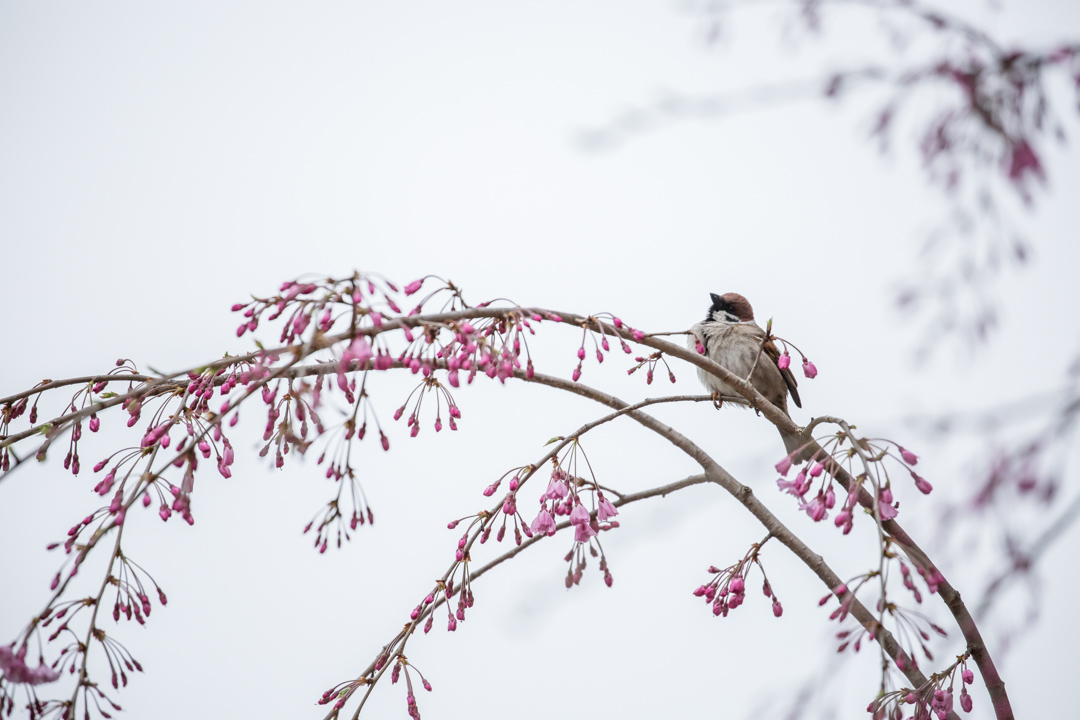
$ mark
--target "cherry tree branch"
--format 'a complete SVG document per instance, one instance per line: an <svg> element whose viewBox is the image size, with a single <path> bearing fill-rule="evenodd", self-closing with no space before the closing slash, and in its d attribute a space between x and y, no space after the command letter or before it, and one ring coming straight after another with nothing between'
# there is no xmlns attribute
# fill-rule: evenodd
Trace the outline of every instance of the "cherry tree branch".
<svg viewBox="0 0 1080 720"><path fill-rule="evenodd" d="M627 411L629 417L666 439L693 459L702 467L710 481L721 486L751 513L776 539L787 547L832 591L844 583L820 555L815 553L782 523L754 494L751 488L739 482L698 446L680 433L649 415L638 410ZM916 689L926 683L926 678L887 629L881 626L867 608L855 599L850 613L866 628L894 659L901 659L905 669L901 670ZM537 373L531 380L517 370L514 375L529 382L539 383L585 397L612 408L621 409L629 407L624 401L588 386ZM725 370L726 375L736 378L733 374Z"/></svg>
<svg viewBox="0 0 1080 720"><path fill-rule="evenodd" d="M596 318L533 308L482 308L395 318L373 327L353 327L349 333L323 337L321 348L359 335L372 337L398 328L451 328L468 319L489 318L510 321L524 317L543 318L635 342L686 361L719 378L741 395L744 402L767 418L782 434L804 437L811 453L824 451L780 409L772 405L748 383L707 358L660 339L602 322ZM841 579L754 496L750 488L738 482L700 448L678 432L639 410L645 405L664 400L658 399L634 406L581 384L537 374L530 377L518 368L512 373L519 378L582 395L616 410L615 416L626 414L672 443L700 464L709 480L720 485L749 510L778 540L790 548L830 589L841 586ZM954 615L985 678L999 718L1011 717L1007 696L974 623L955 590L946 582L941 584L941 594ZM895 659L903 658L909 680L918 688L926 680L894 639L859 602L852 604L852 613ZM291 345L225 359L200 367L204 370L293 353L292 363L315 349L313 340L301 345ZM884 522L885 529L920 567L933 568L932 562L894 520ZM274 378L339 372L338 364L333 362L275 372ZM162 378L130 391L125 397L137 397L153 392L175 392L184 385ZM92 412L124 401L120 395L54 421L51 432ZM851 491L859 492L859 502L871 508L873 500L850 476L840 470L836 479ZM28 436L24 433L3 439L6 446ZM53 387L87 381L84 377L49 385ZM110 381L119 381L117 376L94 376ZM363 368L351 364L347 371Z"/></svg>

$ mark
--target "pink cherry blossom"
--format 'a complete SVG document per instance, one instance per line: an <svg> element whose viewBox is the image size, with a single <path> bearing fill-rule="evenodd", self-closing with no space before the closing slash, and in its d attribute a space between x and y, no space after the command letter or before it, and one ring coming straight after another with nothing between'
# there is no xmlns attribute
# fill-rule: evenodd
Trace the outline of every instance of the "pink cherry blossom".
<svg viewBox="0 0 1080 720"><path fill-rule="evenodd" d="M538 515L531 524L530 528L534 534L546 534L550 536L555 534L556 530L556 525L553 517L547 508L542 508Z"/></svg>
<svg viewBox="0 0 1080 720"><path fill-rule="evenodd" d="M587 524L590 522L590 514L580 502L574 506L569 518L570 522L576 525Z"/></svg>
<svg viewBox="0 0 1080 720"><path fill-rule="evenodd" d="M806 512L808 516L816 522L819 522L827 517L827 512L823 498L820 494L809 503L804 504L799 508Z"/></svg>
<svg viewBox="0 0 1080 720"><path fill-rule="evenodd" d="M575 525L575 542L586 542L593 536L597 535L597 532L587 523Z"/></svg>
<svg viewBox="0 0 1080 720"><path fill-rule="evenodd" d="M785 476L792 466L792 460L790 455L785 457L775 465L775 469L780 475Z"/></svg>
<svg viewBox="0 0 1080 720"><path fill-rule="evenodd" d="M616 507L605 497L601 494L598 501L598 519L600 522L604 522L618 514Z"/></svg>
<svg viewBox="0 0 1080 720"><path fill-rule="evenodd" d="M796 496L801 495L798 491L799 483L798 481L793 481L785 480L782 478L777 478L777 485L780 490Z"/></svg>
<svg viewBox="0 0 1080 720"><path fill-rule="evenodd" d="M35 668L32 669L25 664L26 647L21 648L17 654L10 646L1 646L0 651L0 668L3 672L4 679L11 683L23 683L31 685L37 685L54 682L59 678L59 673L42 662Z"/></svg>
<svg viewBox="0 0 1080 720"><path fill-rule="evenodd" d="M357 360L359 369L365 367L367 363L374 355L371 347L366 337L356 337L351 343L343 352L339 365L338 380L339 387L344 391L348 391L348 386L345 374L349 368L350 364L353 360Z"/></svg>
<svg viewBox="0 0 1080 720"><path fill-rule="evenodd" d="M898 516L898 511L890 504L883 502L878 502L879 513L882 521L885 521L893 519Z"/></svg>
<svg viewBox="0 0 1080 720"><path fill-rule="evenodd" d="M562 480L552 476L544 496L546 498L554 500L565 498L568 493L568 489L566 485Z"/></svg>

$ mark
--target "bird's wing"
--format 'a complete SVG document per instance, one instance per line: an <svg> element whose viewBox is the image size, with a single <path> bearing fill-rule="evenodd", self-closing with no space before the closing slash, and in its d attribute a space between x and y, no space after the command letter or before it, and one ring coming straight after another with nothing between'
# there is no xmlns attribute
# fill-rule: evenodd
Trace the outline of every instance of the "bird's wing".
<svg viewBox="0 0 1080 720"><path fill-rule="evenodd" d="M790 368L780 369L781 374L796 406L801 408L801 400L797 388L797 382ZM776 345L770 340L764 344L764 350L768 355L774 364L779 368L779 364L780 352Z"/></svg>

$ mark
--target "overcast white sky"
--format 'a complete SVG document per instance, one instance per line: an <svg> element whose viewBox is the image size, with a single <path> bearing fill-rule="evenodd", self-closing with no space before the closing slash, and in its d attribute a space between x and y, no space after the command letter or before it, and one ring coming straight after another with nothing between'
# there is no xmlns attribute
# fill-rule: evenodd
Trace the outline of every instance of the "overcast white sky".
<svg viewBox="0 0 1080 720"><path fill-rule="evenodd" d="M358 267L406 281L430 272L454 279L474 302L498 296L575 312L612 311L648 330L681 330L701 318L710 292L739 291L812 357L822 374L804 387L799 422L821 414L843 415L871 435L901 430L899 419L912 413L982 408L1056 386L1077 346L1077 220L1079 127L1067 96L1061 108L1072 143L1048 152L1049 191L1018 220L1035 247L1033 265L1004 279L1002 328L990 344L969 355L949 346L926 368L911 363L920 328L891 308L891 289L913 269L918 233L941 217L944 206L923 181L908 133L885 158L870 146L867 103L794 103L711 121L674 123L604 153L584 152L574 137L670 90L702 94L857 64L881 54L874 18L836 18L824 40L785 44L778 9L736 17L719 46L707 46L686 3L640 2L183 3L3 4L0 8L0 264L5 302L0 329L0 396L41 380L104 371L121 355L167 372L252 347L234 335L229 305L302 273L345 274ZM314 703L325 689L361 670L446 567L457 539L444 523L483 507L481 490L506 469L541 457L543 442L599 414L596 408L540 388L481 384L458 393L465 417L457 437L425 433L413 442L395 425L390 454L364 446L364 485L378 518L344 550L317 555L299 531L333 492L320 473L299 463L278 472L242 453L230 481L207 475L196 490L194 528L139 513L125 537L130 555L150 570L170 595L145 628L124 625L117 633L147 668L118 698L130 717L322 717ZM690 595L710 564L728 565L764 533L733 501L708 487L626 510L623 527L605 539L616 585L607 590L592 566L580 588L563 589L565 539L547 541L476 586L476 607L455 635L439 632L410 644L409 656L436 687L418 699L426 717L637 717L715 714L737 718L790 691L831 655L820 585L779 547L764 556L786 614L777 621L756 591L728 620L717 620ZM42 608L57 558L43 549L95 505L91 477L64 475L59 454L0 483L0 642ZM1071 648L1080 643L1074 529L1048 558L1043 620L1000 662L1019 717L1054 717L1074 703ZM864 571L872 556L830 528L812 526L774 486L775 433L752 414L700 406L656 412L683 428L845 575ZM632 490L679 479L695 469L671 449L628 424L604 428L587 448L603 483ZM1047 43L1080 37L1080 9L1074 2L1018 2L996 12L981 2L951 4L1011 42ZM926 499L903 487L903 521L928 538L932 508L966 483L972 443L915 447L938 492ZM843 665L836 717L860 718L874 691L875 660L867 655ZM608 364L587 366L584 380L641 398L643 382ZM552 330L541 352L557 375L573 369L576 336ZM370 703L372 717L405 716L404 688L385 686ZM374 393L387 418L410 384L388 377ZM262 421L250 414L237 451L253 448ZM676 391L698 392L694 372L681 367ZM978 577L953 566L961 592L973 592ZM975 716L988 717L989 700L979 689ZM85 467L106 448L83 449Z"/></svg>

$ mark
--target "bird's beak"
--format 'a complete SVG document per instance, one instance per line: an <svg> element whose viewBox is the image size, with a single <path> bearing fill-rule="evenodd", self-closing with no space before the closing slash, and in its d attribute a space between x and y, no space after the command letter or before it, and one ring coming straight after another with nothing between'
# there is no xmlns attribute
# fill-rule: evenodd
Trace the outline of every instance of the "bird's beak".
<svg viewBox="0 0 1080 720"><path fill-rule="evenodd" d="M722 301L720 296L714 293L710 293L711 299L714 305L720 305Z"/></svg>

